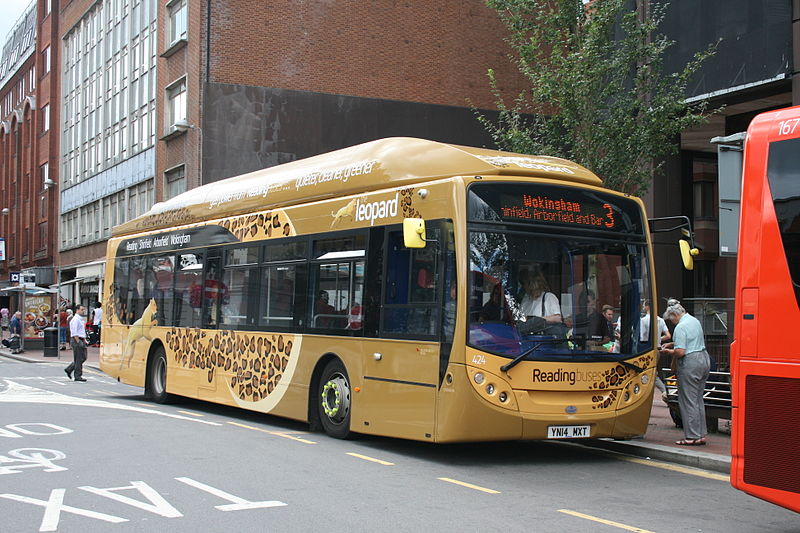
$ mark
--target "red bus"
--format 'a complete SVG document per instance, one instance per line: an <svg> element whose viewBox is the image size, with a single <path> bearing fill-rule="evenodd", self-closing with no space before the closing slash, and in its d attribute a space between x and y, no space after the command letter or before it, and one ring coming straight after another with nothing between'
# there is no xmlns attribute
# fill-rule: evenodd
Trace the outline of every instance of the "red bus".
<svg viewBox="0 0 800 533"><path fill-rule="evenodd" d="M733 425L731 481L733 486L757 497L800 512L800 346L800 171L800 106L765 113L756 117L749 127L745 141L736 294L735 339L731 347Z"/></svg>

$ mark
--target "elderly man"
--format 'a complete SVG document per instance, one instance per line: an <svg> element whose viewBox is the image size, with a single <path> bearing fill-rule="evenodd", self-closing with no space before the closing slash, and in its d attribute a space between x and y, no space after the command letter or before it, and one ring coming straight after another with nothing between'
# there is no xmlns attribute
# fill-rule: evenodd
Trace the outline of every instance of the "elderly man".
<svg viewBox="0 0 800 533"><path fill-rule="evenodd" d="M710 358L705 348L703 331L700 322L686 311L678 300L670 299L663 318L676 324L673 336L674 343L668 343L664 345L663 351L677 359L678 398L685 437L675 443L679 445L705 445L707 432L704 400L703 396L710 369Z"/></svg>

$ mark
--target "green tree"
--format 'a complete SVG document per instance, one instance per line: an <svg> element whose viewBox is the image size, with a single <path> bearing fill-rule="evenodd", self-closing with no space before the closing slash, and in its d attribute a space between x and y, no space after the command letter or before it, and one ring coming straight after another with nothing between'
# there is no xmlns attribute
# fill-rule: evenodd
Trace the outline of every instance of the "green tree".
<svg viewBox="0 0 800 533"><path fill-rule="evenodd" d="M676 141L681 131L704 122L708 114L705 102L690 105L684 102L687 83L705 59L714 53L714 46L697 53L681 72L666 74L662 71L664 51L674 43L657 32L668 5L644 0L633 10L631 0L595 0L585 5L582 0L487 0L487 4L497 12L509 31L508 42L514 50L517 67L530 84L510 105L502 98L493 69L488 76L500 113L496 122L479 113L478 118L501 149L516 152L556 156L575 161L599 175L610 188L641 195L647 189L660 165L653 162L678 149Z"/></svg>

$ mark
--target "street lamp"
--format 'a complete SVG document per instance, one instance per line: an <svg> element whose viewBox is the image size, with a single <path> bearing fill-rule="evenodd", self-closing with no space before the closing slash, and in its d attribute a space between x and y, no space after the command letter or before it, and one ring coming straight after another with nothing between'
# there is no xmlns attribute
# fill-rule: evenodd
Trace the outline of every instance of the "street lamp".
<svg viewBox="0 0 800 533"><path fill-rule="evenodd" d="M0 211L2 214L3 215L9 215L10 211L11 210L7 207L2 208L2 211Z"/></svg>

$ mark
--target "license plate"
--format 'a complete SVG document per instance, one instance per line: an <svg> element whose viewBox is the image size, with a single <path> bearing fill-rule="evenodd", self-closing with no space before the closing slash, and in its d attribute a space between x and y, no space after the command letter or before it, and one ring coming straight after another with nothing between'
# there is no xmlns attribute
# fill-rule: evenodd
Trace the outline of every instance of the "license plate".
<svg viewBox="0 0 800 533"><path fill-rule="evenodd" d="M580 426L548 426L548 439L559 439L582 438L586 438L590 437L590 425L582 425Z"/></svg>

